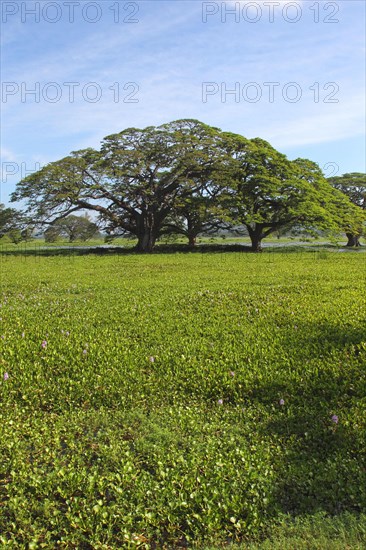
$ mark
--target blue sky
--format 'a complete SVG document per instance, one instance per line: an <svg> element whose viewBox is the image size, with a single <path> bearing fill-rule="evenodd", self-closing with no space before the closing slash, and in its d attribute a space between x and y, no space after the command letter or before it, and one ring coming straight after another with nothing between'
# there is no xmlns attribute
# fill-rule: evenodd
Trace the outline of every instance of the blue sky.
<svg viewBox="0 0 366 550"><path fill-rule="evenodd" d="M248 137L262 137L290 158L305 157L318 162L328 176L353 171L365 171L365 2L356 0L324 1L301 0L202 2L197 0L89 1L2 1L2 130L1 147L2 169L1 201L6 203L17 182L28 172L79 149L98 146L103 137L130 127L144 127L182 118L193 118Z"/></svg>

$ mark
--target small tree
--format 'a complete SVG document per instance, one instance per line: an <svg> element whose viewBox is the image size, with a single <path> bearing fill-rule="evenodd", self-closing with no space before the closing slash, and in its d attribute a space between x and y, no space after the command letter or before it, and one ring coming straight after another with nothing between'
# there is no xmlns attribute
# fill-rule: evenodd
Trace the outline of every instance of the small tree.
<svg viewBox="0 0 366 550"><path fill-rule="evenodd" d="M88 218L74 215L70 215L64 218L56 220L45 232L45 238L46 242L55 242L60 237L66 237L70 243L77 241L75 240L85 241L89 240L98 233L98 227L95 223L91 222Z"/></svg>
<svg viewBox="0 0 366 550"><path fill-rule="evenodd" d="M61 236L60 232L60 228L55 224L47 228L44 233L45 242L48 243L53 243L57 241L60 237Z"/></svg>
<svg viewBox="0 0 366 550"><path fill-rule="evenodd" d="M20 213L12 208L7 208L2 204L0 204L0 238L2 237L10 231L12 231L19 227L20 220Z"/></svg>
<svg viewBox="0 0 366 550"><path fill-rule="evenodd" d="M11 208L7 208L2 204L0 204L0 238L6 236L12 243L17 244L23 241L31 240L33 231L31 226L20 212Z"/></svg>

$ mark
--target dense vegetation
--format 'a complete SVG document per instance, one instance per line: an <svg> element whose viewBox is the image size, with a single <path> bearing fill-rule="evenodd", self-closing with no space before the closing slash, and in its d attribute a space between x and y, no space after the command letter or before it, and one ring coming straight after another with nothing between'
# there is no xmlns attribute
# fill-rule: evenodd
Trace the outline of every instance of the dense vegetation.
<svg viewBox="0 0 366 550"><path fill-rule="evenodd" d="M340 176L336 176L328 178L328 182L349 197L352 203L356 205L363 210L366 211L366 174L354 172L355 173L347 173ZM359 237L362 233L362 228L355 232L345 231L348 239L347 246L353 247L354 246L360 246Z"/></svg>
<svg viewBox="0 0 366 550"><path fill-rule="evenodd" d="M50 235L76 212L82 210L92 212L97 216L99 224L111 237L127 234L137 238L137 251L151 253L159 236L169 233L184 234L192 247L199 233L230 227L244 227L249 234L253 251L260 251L262 240L275 232L288 230L294 227L311 230L343 231L357 238L362 234L365 213L349 196L327 181L318 165L310 160L301 158L291 161L261 138L247 139L240 135L222 131L195 120L186 119L143 129L130 128L106 137L102 142L100 150L88 149L77 151L60 160L52 162L21 180L12 196L12 201L25 201L26 210L22 217L30 225L47 227Z"/></svg>
<svg viewBox="0 0 366 550"><path fill-rule="evenodd" d="M328 534L341 518L356 532L354 548L361 548L365 529L366 486L366 338L365 254L310 252L290 254L196 254L44 257L2 256L0 420L0 544L10 548L172 548L257 540L268 535L276 523L295 518L309 531L309 517L321 517ZM300 548L300 542L290 545L281 548Z"/></svg>

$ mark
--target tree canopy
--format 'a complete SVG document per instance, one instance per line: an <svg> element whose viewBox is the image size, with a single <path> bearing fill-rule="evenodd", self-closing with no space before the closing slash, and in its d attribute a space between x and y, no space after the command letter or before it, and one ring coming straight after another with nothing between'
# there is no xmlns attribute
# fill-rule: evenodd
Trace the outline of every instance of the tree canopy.
<svg viewBox="0 0 366 550"><path fill-rule="evenodd" d="M77 210L84 209L98 212L107 232L111 234L130 233L138 238L137 250L151 251L160 232L163 224L178 198L189 196L208 181L216 158L214 149L216 136L220 131L195 120L181 120L155 127L149 127L142 130L131 128L105 138L99 151L90 149L74 152L70 156L48 165L22 180L13 195L13 200L27 199L29 213L42 223L50 223L56 218L64 217Z"/></svg>
<svg viewBox="0 0 366 550"><path fill-rule="evenodd" d="M356 227L360 216L347 198L329 185L317 164L307 159L298 159L290 161L267 142L258 138L249 140L233 134L227 134L230 162L227 166L229 177L222 194L222 202L225 212L233 222L244 225L247 229L252 242L252 248L256 251L261 250L261 241L276 230L289 229L297 225L310 229L316 228L336 231L346 226Z"/></svg>
<svg viewBox="0 0 366 550"><path fill-rule="evenodd" d="M22 241L30 238L31 232L27 226L23 217L21 213L15 209L7 207L0 203L0 239L6 235L10 241L16 244Z"/></svg>
<svg viewBox="0 0 366 550"><path fill-rule="evenodd" d="M245 225L251 238L253 251L261 250L261 240L274 231L298 225L334 230L346 227L355 232L362 222L361 212L343 193L327 182L318 166L307 159L289 160L265 141L258 138L249 140L237 134L225 132L196 120L186 119L144 129L130 128L106 137L102 142L100 150L89 149L73 152L67 157L51 163L20 181L11 200L25 200L27 204L26 215L40 225L54 224L80 210L95 211L98 215L100 224L110 236L125 234L136 236L138 251L151 252L160 235L170 232L185 234L193 246L198 233L211 228L233 225Z"/></svg>

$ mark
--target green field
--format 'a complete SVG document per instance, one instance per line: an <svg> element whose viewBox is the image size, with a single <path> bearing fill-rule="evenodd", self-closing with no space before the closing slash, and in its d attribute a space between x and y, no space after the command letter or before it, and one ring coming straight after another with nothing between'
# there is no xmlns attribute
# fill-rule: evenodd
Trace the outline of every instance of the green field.
<svg viewBox="0 0 366 550"><path fill-rule="evenodd" d="M218 253L88 256L2 255L0 406L0 546L8 548L227 548L295 548L366 548L366 256L362 252L310 252Z"/></svg>

